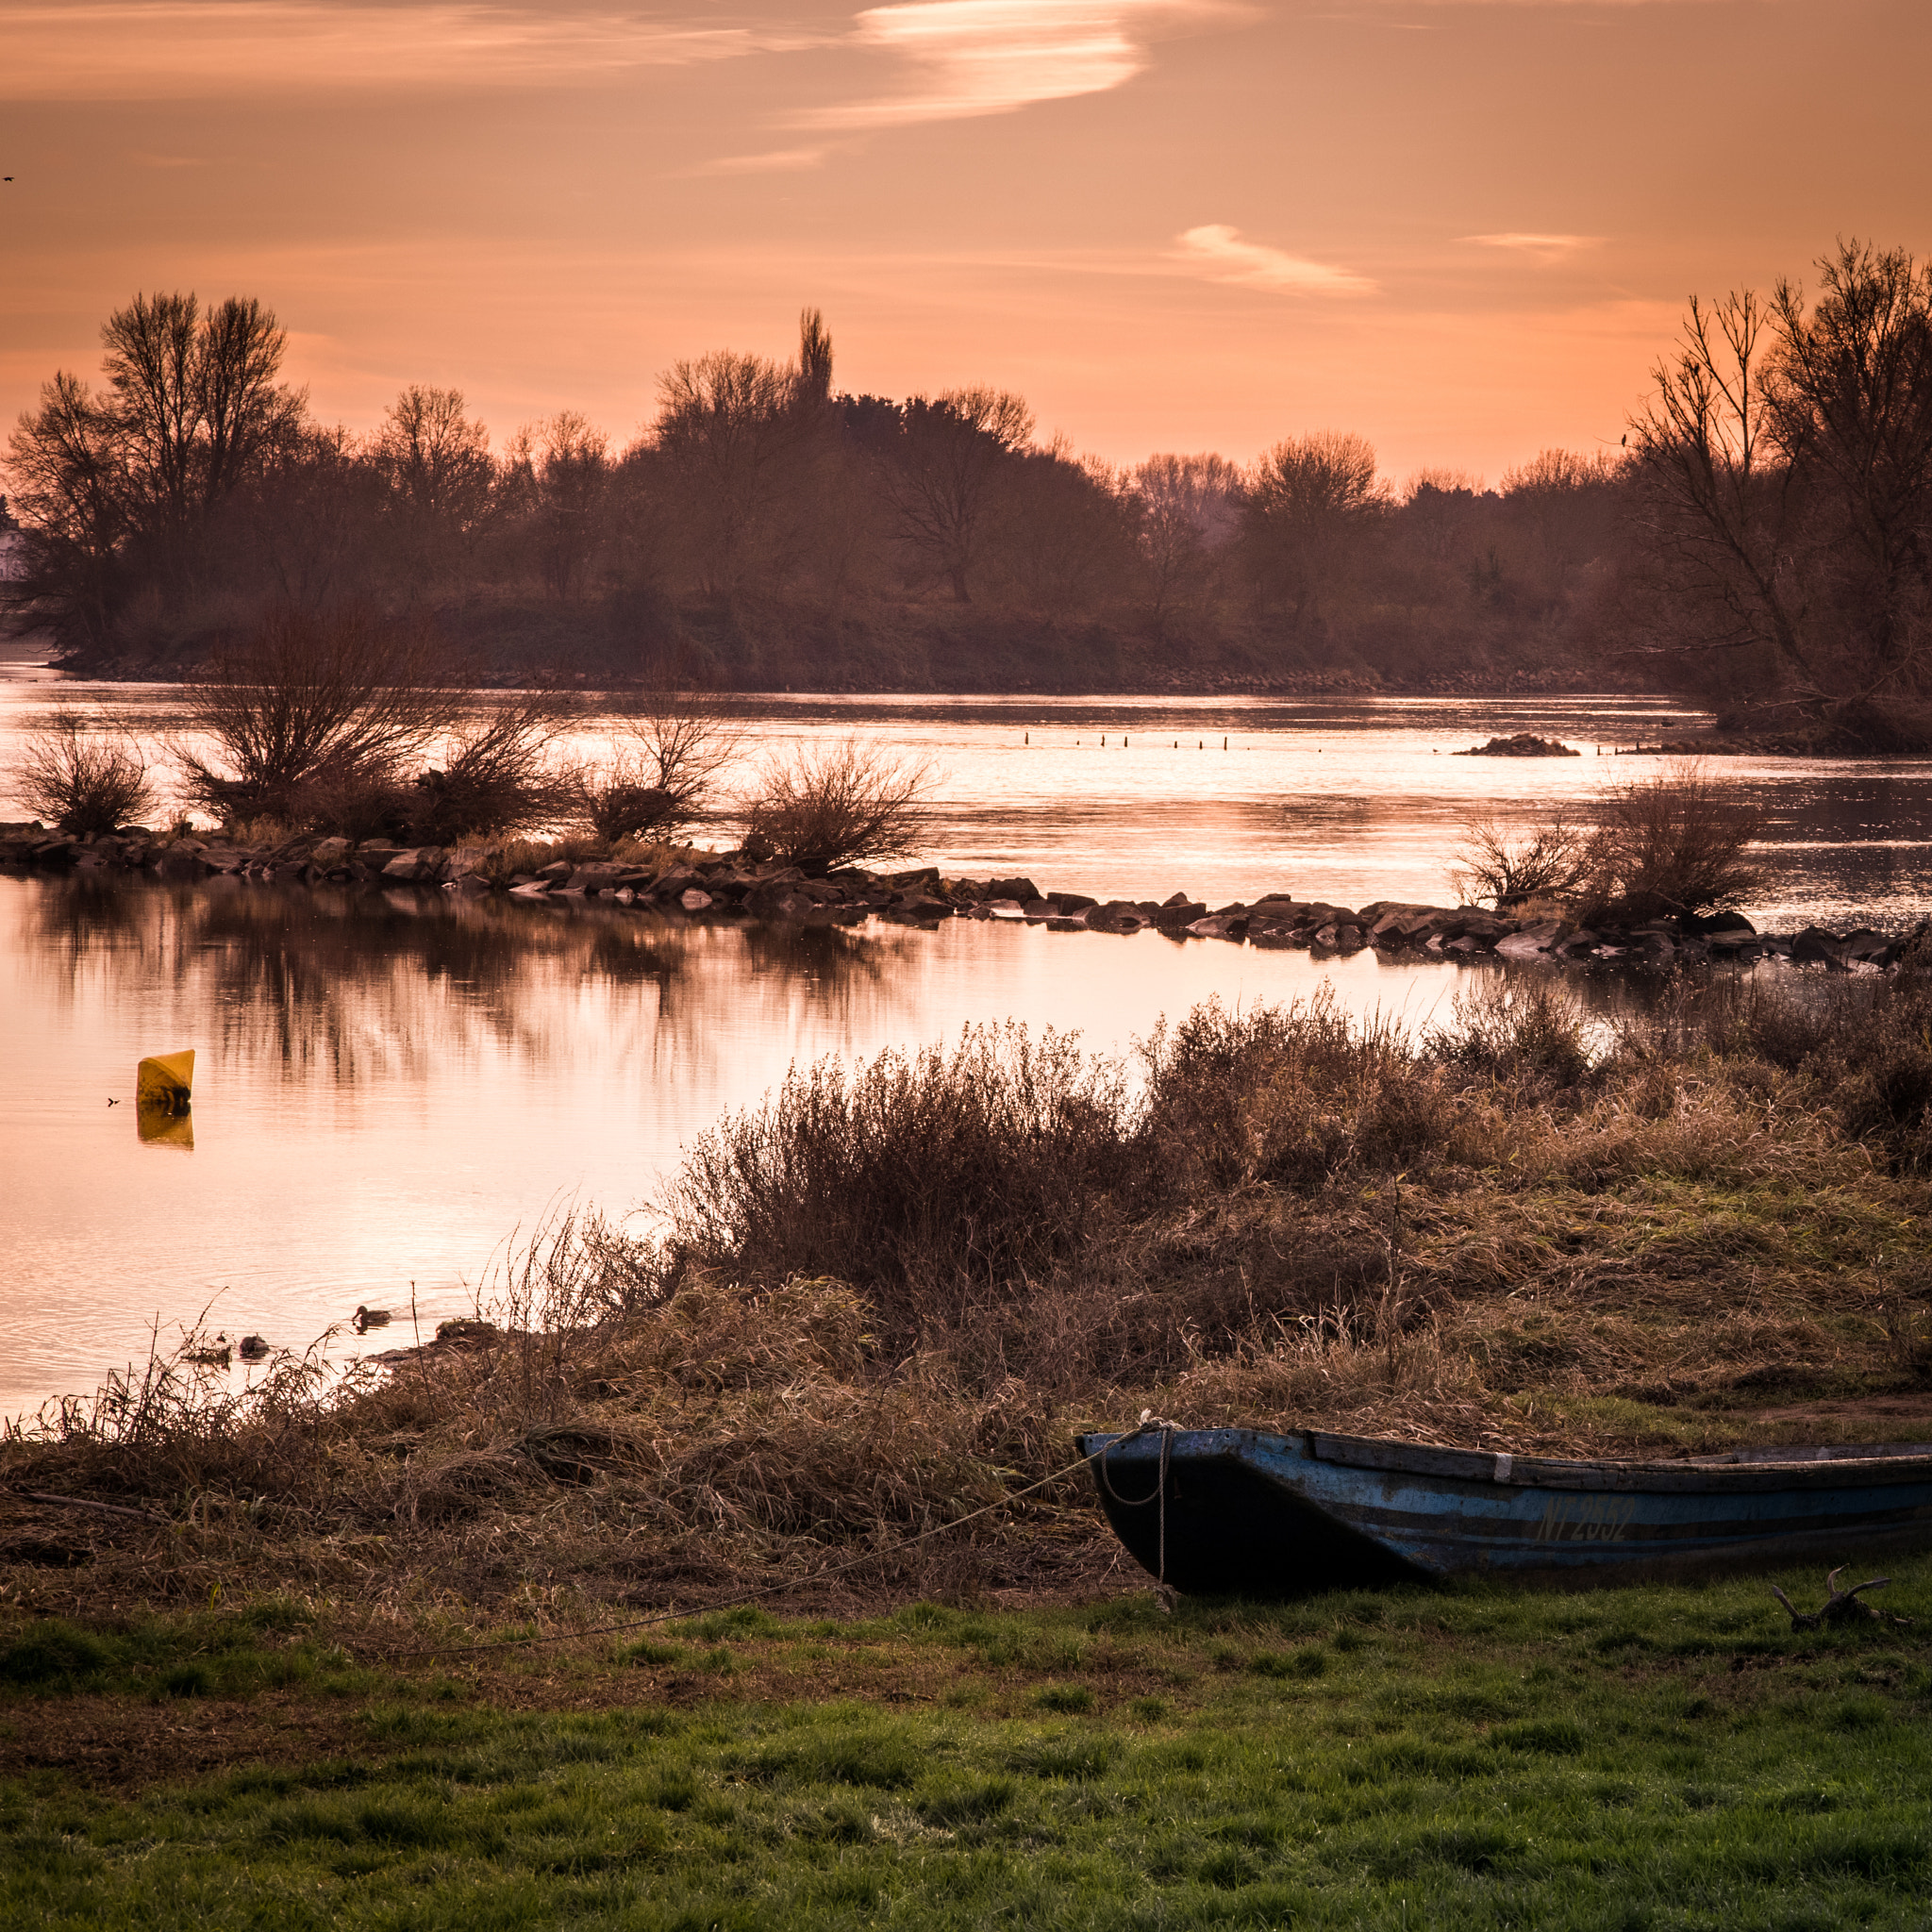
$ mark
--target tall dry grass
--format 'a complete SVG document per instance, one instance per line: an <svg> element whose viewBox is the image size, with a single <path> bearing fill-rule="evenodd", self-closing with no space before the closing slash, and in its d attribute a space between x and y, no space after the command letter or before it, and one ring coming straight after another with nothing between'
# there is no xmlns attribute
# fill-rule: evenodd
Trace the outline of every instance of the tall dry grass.
<svg viewBox="0 0 1932 1932"><path fill-rule="evenodd" d="M697 1145L644 1232L570 1209L505 1245L470 1322L377 1371L332 1380L319 1357L283 1359L245 1393L177 1358L46 1413L0 1445L6 1483L127 1500L170 1519L167 1534L102 1518L94 1566L61 1584L75 1603L133 1592L189 1599L239 1577L408 1618L477 1604L559 1618L598 1604L689 1602L873 1552L841 1587L864 1591L1064 1588L1113 1559L1081 1482L1068 1478L952 1541L905 1543L1068 1463L1072 1432L1155 1411L1194 1424L1319 1425L1514 1448L1659 1452L1750 1439L1762 1405L1911 1383L1932 1288L1917 1231L1932 1199L1919 1173L1925 1112L1913 1083L1932 1030L1932 1001L1913 977L1799 996L1685 987L1587 1052L1561 1004L1496 994L1424 1038L1350 1023L1331 1006L1193 1012L1121 1062L1009 1028L971 1031L949 1049L809 1070Z"/></svg>

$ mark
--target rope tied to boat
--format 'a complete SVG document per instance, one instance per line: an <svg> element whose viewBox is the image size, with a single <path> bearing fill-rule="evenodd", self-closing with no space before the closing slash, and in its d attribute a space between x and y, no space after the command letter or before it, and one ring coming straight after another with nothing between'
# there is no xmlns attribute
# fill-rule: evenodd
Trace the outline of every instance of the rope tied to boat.
<svg viewBox="0 0 1932 1932"><path fill-rule="evenodd" d="M1172 1612L1174 1593L1165 1581L1167 1497L1172 1441L1177 1431L1174 1424L1144 1409L1135 1429L1105 1445L1094 1458L1100 1482L1109 1496L1124 1507L1136 1508L1158 1503L1158 1546L1157 1600L1163 1610ZM1112 1451L1158 1430L1160 1436L1158 1480L1155 1490L1142 1499L1124 1498L1114 1487L1108 1472L1108 1457Z"/></svg>

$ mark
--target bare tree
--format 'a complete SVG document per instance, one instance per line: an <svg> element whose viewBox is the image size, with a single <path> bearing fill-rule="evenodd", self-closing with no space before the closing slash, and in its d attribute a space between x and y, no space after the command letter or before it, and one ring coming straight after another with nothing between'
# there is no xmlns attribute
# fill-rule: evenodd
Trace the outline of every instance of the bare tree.
<svg viewBox="0 0 1932 1932"><path fill-rule="evenodd" d="M1031 413L1022 397L979 386L947 391L932 401L919 396L906 403L881 475L900 535L950 587L956 603L972 602L969 583L993 488L1001 471L1025 444L1034 428Z"/></svg>
<svg viewBox="0 0 1932 1932"><path fill-rule="evenodd" d="M793 371L758 357L721 351L677 364L658 381L660 404L653 437L687 518L696 574L708 594L727 597L771 560L778 511L788 497L786 469L810 425L794 407L797 380Z"/></svg>
<svg viewBox="0 0 1932 1932"><path fill-rule="evenodd" d="M1297 630L1318 615L1326 591L1346 565L1356 534L1391 505L1389 491L1377 479L1374 449L1353 432L1318 431L1279 442L1257 463L1247 484L1243 520L1248 551L1264 594L1290 605Z"/></svg>
<svg viewBox="0 0 1932 1932"><path fill-rule="evenodd" d="M63 371L43 389L40 408L24 415L8 447L16 500L28 518L31 537L27 598L35 615L51 622L64 642L97 642L108 635L122 592L139 575L177 600L206 560L207 540L215 518L259 472L270 452L299 435L305 398L276 383L287 340L272 313L252 299L233 297L204 312L194 294L138 296L103 325L105 390L98 391Z"/></svg>
<svg viewBox="0 0 1932 1932"><path fill-rule="evenodd" d="M386 487L386 508L401 538L406 568L418 582L433 583L449 575L491 515L494 473L486 426L466 415L461 391L411 384L391 405L370 445L369 458Z"/></svg>
<svg viewBox="0 0 1932 1932"><path fill-rule="evenodd" d="M1772 305L1780 344L1768 393L1786 463L1811 481L1815 514L1824 518L1817 550L1823 593L1840 629L1853 636L1851 671L1857 696L1910 688L1920 680L1920 659L1932 628L1932 264L1919 264L1903 250L1877 251L1852 240L1821 263L1822 295L1807 315L1800 287L1780 279Z"/></svg>
<svg viewBox="0 0 1932 1932"><path fill-rule="evenodd" d="M1766 647L1807 694L1823 694L1824 680L1806 635L1803 591L1792 567L1804 523L1801 479L1787 459L1767 391L1772 358L1765 309L1755 293L1744 291L1711 306L1693 297L1676 357L1656 365L1657 394L1633 422L1634 446L1642 468L1641 524L1660 567L1660 641L1673 647ZM1687 640L1667 600L1674 595L1690 601L1696 631Z"/></svg>
<svg viewBox="0 0 1932 1932"><path fill-rule="evenodd" d="M1158 627L1176 608L1201 596L1210 579L1218 558L1238 535L1242 484L1238 467L1218 455L1155 455L1131 470L1129 482L1140 505L1138 545L1148 580L1151 615Z"/></svg>
<svg viewBox="0 0 1932 1932"><path fill-rule="evenodd" d="M563 411L518 433L511 445L511 462L522 474L535 558L545 589L553 596L563 600L582 594L601 541L612 472L607 437L577 411Z"/></svg>
<svg viewBox="0 0 1932 1932"><path fill-rule="evenodd" d="M273 314L253 298L232 297L203 313L193 293L142 296L111 315L102 328L112 420L125 449L128 478L140 494L141 522L156 536L185 535L229 496L274 441L299 417L303 398L276 385L287 339Z"/></svg>
<svg viewBox="0 0 1932 1932"><path fill-rule="evenodd" d="M9 441L10 502L25 529L25 560L20 575L6 585L8 605L24 620L47 624L62 645L98 644L108 635L127 572L121 555L130 518L125 451L108 414L82 378L61 371L42 386L38 408L24 412Z"/></svg>
<svg viewBox="0 0 1932 1932"><path fill-rule="evenodd" d="M239 646L218 653L207 676L186 689L185 729L174 751L192 798L224 816L265 814L300 820L304 788L320 785L342 794L393 789L405 780L408 765L455 723L456 703L444 655L425 630L400 630L356 612L323 620L284 612L271 617Z"/></svg>

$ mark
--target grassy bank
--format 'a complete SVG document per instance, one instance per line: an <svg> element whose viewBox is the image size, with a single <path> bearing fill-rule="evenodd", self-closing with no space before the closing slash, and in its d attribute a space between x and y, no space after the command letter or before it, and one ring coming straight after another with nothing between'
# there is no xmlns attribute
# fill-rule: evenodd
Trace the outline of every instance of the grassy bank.
<svg viewBox="0 0 1932 1932"><path fill-rule="evenodd" d="M113 1635L47 1625L0 1638L0 1898L10 1923L48 1925L460 1926L591 1923L653 1926L1045 1925L1901 1926L1922 1924L1932 1853L1926 1811L1932 1563L1902 1568L1887 1603L1916 1624L1794 1635L1761 1580L1563 1597L1474 1591L1341 1594L1290 1607L1187 1606L1166 1618L1140 1592L1087 1610L982 1613L921 1603L869 1621L777 1621L751 1610L556 1648L355 1662L290 1605L134 1621ZM1821 1595L1815 1578L1785 1578L1802 1605Z"/></svg>
<svg viewBox="0 0 1932 1932"><path fill-rule="evenodd" d="M702 1137L664 1196L661 1238L638 1241L591 1217L559 1223L512 1255L477 1323L338 1381L314 1358L280 1357L247 1392L181 1358L57 1408L0 1443L0 1600L40 1613L95 1617L246 1591L291 1596L347 1629L409 1628L475 1611L567 1629L621 1609L701 1607L750 1588L802 1586L804 1606L845 1613L920 1593L962 1601L1068 1601L1095 1587L1118 1559L1081 1474L1064 1474L1074 1432L1154 1411L1186 1424L1312 1425L1491 1448L1671 1454L1762 1441L1932 1439L1925 1211L1932 993L1909 969L1888 979L1667 986L1608 1038L1587 1032L1554 974L1513 978L1424 1040L1355 1026L1328 1008L1197 1012L1124 1066L1011 1031L974 1032L947 1052L800 1072L769 1102Z"/></svg>

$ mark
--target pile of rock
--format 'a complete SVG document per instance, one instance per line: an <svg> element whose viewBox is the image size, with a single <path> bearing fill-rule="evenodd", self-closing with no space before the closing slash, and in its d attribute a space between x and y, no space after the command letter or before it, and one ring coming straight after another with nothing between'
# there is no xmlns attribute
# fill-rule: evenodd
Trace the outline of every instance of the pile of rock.
<svg viewBox="0 0 1932 1932"><path fill-rule="evenodd" d="M1862 928L1840 937L1813 925L1788 939L1760 934L1736 913L1656 920L1627 928L1595 930L1561 919L1384 901L1355 908L1281 892L1214 908L1178 891L1164 901L1097 900L1082 893L1041 891L1030 878L947 879L935 866L882 874L849 867L820 876L741 851L683 854L658 863L558 858L532 872L507 872L501 846L403 847L379 841L321 839L247 851L222 841L138 832L86 840L61 838L38 825L0 825L0 866L63 871L136 871L172 881L231 875L284 884L375 883L479 896L498 891L525 904L597 900L679 915L841 924L875 917L927 925L957 917L1021 922L1055 930L1125 934L1151 928L1174 938L1224 939L1334 956L1360 953L1557 961L1614 960L1655 966L1782 957L1846 972L1891 967L1912 941Z"/></svg>
<svg viewBox="0 0 1932 1932"><path fill-rule="evenodd" d="M1507 736L1493 737L1483 745L1471 747L1452 755L1464 756L1534 758L1576 757L1581 755L1576 749L1555 740L1524 732Z"/></svg>

